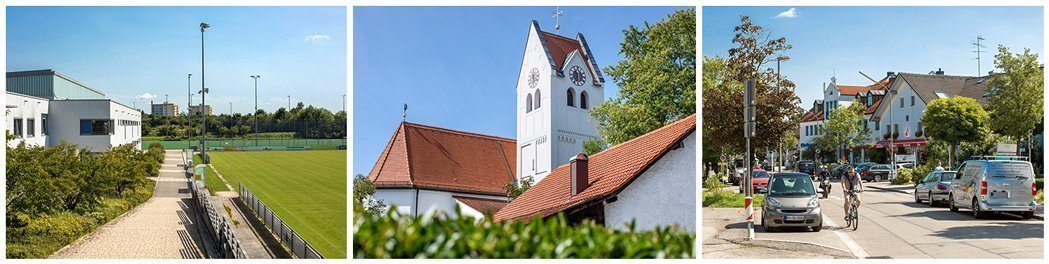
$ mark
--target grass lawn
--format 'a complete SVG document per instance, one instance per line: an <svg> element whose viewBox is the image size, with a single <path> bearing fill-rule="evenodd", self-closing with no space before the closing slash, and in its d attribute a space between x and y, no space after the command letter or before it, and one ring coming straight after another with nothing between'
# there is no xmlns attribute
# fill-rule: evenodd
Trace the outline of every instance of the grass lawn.
<svg viewBox="0 0 1049 264"><path fill-rule="evenodd" d="M310 150L308 151L274 151L210 152L211 162L233 187L243 184L252 191L292 228L327 258L346 258L347 226L347 197L346 150Z"/></svg>
<svg viewBox="0 0 1049 264"><path fill-rule="evenodd" d="M715 191L707 189L702 192L702 201L703 207L720 208L729 208L734 207L739 208L743 208L745 203L744 198L745 198L744 194L731 191L721 190L723 191ZM760 206L764 198L764 194L754 194L753 199L752 206L756 208Z"/></svg>
<svg viewBox="0 0 1049 264"><path fill-rule="evenodd" d="M218 178L215 172L210 166L205 169L205 184L210 194L214 195L215 192L224 191L230 191L222 181L222 180ZM195 154L193 159L194 167L201 163L201 158L199 154Z"/></svg>
<svg viewBox="0 0 1049 264"><path fill-rule="evenodd" d="M346 139L263 139L259 138L257 146L309 146L314 149L334 149L338 146L346 146ZM245 147L256 146L256 140L252 139L214 139L208 138L208 147L217 147L230 146ZM143 147L148 146L150 143L157 142L161 143L166 149L182 149L199 145L199 138L196 140L177 140L169 141L144 139L142 142Z"/></svg>

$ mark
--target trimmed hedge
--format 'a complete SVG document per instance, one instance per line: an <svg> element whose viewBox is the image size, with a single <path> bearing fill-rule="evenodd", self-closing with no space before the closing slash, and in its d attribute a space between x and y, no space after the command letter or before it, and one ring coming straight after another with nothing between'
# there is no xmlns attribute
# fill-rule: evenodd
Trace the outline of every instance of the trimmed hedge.
<svg viewBox="0 0 1049 264"><path fill-rule="evenodd" d="M410 217L397 215L394 208L385 213L369 216L355 213L353 248L357 258L694 258L694 248L695 234L668 227L650 231L636 231L632 225L626 230L611 229L588 220L577 224L571 224L562 213L545 219L535 218L529 221L508 221L494 222L488 218L482 220L466 216L450 218L440 214L436 216Z"/></svg>
<svg viewBox="0 0 1049 264"><path fill-rule="evenodd" d="M159 174L160 164L156 157L156 149L144 152L131 145L115 147L105 152L91 153L74 145L64 142L48 148L27 146L21 143L16 147L7 146L6 257L11 258L44 258L61 248L150 198L156 183L144 177Z"/></svg>

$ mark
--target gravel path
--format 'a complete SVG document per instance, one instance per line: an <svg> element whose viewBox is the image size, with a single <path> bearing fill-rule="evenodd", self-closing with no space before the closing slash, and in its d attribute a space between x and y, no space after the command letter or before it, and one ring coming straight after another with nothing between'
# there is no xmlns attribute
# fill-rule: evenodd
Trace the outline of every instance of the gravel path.
<svg viewBox="0 0 1049 264"><path fill-rule="evenodd" d="M188 184L189 182L182 170L181 150L168 150L152 198L71 245L60 250L49 258L126 258L175 259L204 258L203 243L197 228L197 217L192 208L193 204Z"/></svg>

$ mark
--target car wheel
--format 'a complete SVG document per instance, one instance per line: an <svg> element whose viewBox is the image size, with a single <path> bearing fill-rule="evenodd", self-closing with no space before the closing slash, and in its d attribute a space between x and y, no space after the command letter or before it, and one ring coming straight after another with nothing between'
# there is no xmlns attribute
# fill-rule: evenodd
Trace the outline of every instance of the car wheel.
<svg viewBox="0 0 1049 264"><path fill-rule="evenodd" d="M975 196L972 201L972 210L974 218L979 219L983 218L985 214L985 213L981 211L978 202L978 200Z"/></svg>
<svg viewBox="0 0 1049 264"><path fill-rule="evenodd" d="M1033 218L1034 214L1034 212L1032 212L1028 211L1030 212L1025 212L1022 214L1022 218L1025 220L1027 220Z"/></svg>
<svg viewBox="0 0 1049 264"><path fill-rule="evenodd" d="M958 210L958 208L957 208L954 200L953 193L951 193L948 200L949 206L951 212L957 212Z"/></svg>
<svg viewBox="0 0 1049 264"><path fill-rule="evenodd" d="M881 180L881 176L879 175L875 175L874 177L874 181L876 182L880 182Z"/></svg>
<svg viewBox="0 0 1049 264"><path fill-rule="evenodd" d="M919 203L918 204L922 203L922 201L919 197L918 195L918 191L915 191L914 194L914 199L915 203Z"/></svg>
<svg viewBox="0 0 1049 264"><path fill-rule="evenodd" d="M935 207L935 200L933 198L931 191L929 191L928 196L928 205L931 207Z"/></svg>
<svg viewBox="0 0 1049 264"><path fill-rule="evenodd" d="M762 224L766 232L773 232L774 230L774 228L768 225L768 216L767 218L765 214L762 214Z"/></svg>
<svg viewBox="0 0 1049 264"><path fill-rule="evenodd" d="M817 232L821 231L822 227L823 227L822 222L818 225L813 227L812 226L812 230L813 232Z"/></svg>

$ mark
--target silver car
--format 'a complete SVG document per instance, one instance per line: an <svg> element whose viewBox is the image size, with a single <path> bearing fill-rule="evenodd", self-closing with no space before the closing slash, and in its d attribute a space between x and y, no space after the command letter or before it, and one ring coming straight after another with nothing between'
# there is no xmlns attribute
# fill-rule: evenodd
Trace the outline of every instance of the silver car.
<svg viewBox="0 0 1049 264"><path fill-rule="evenodd" d="M958 208L966 208L972 210L974 217L981 218L991 213L1004 212L1020 213L1024 219L1032 218L1037 206L1034 196L1036 189L1033 169L1031 163L1026 161L1008 158L1003 160L1000 156L983 159L966 161L959 167L958 172L950 187L949 204L951 211L958 211Z"/></svg>
<svg viewBox="0 0 1049 264"><path fill-rule="evenodd" d="M915 203L922 203L923 201L927 201L929 206L934 206L938 202L947 202L950 194L950 187L951 183L955 177L956 172L952 171L935 171L930 173L915 185L914 193Z"/></svg>
<svg viewBox="0 0 1049 264"><path fill-rule="evenodd" d="M811 178L807 173L774 173L769 180L766 197L762 205L762 224L766 231L771 232L783 227L807 227L816 233L822 229L822 215L817 194Z"/></svg>

